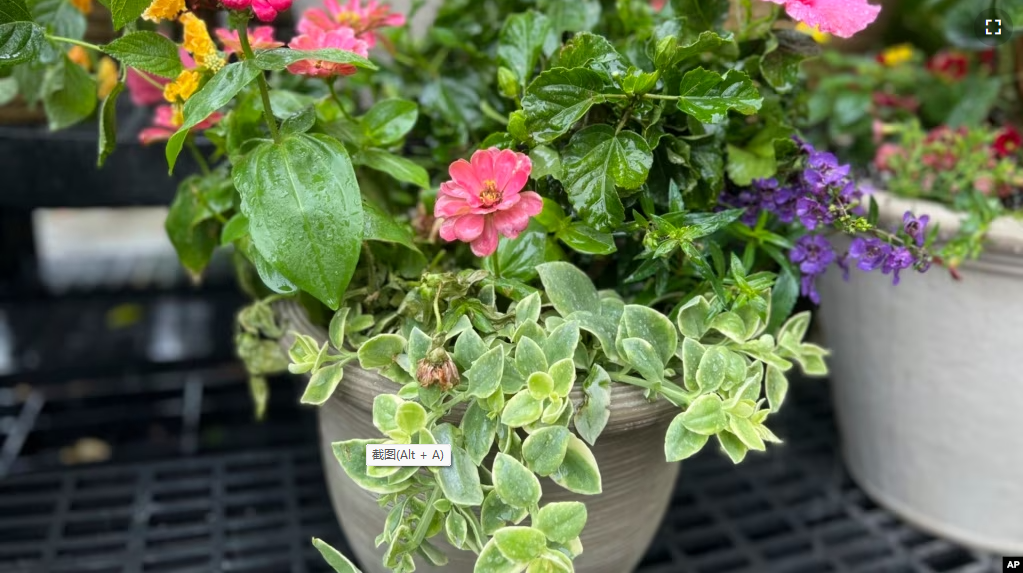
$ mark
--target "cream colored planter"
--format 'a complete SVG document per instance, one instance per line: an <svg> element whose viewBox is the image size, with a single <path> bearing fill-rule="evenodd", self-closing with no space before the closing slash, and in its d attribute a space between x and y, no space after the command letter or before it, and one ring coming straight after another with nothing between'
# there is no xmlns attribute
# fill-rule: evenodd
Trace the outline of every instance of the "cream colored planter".
<svg viewBox="0 0 1023 573"><path fill-rule="evenodd" d="M653 403L646 400L642 388L616 384L612 386L610 419L592 451L600 469L603 493L592 497L570 493L546 478L541 479L544 504L556 501L581 501L587 504L588 520L581 537L584 553L575 560L575 570L580 573L628 573L635 569L658 529L677 479L680 464L664 462L664 436L677 409L664 399ZM377 394L396 391L397 385L378 375L353 366L345 369L344 379L331 399L318 410L322 458L332 502L342 528L363 570L367 573L390 573L381 565L386 546L374 547L374 539L383 529L387 511L379 507L375 495L360 488L346 475L333 455L331 442L379 436L379 431L372 425L372 403ZM449 556L449 564L443 568L431 567L417 558L417 570L450 573L472 573L476 554L454 549L441 536L430 539ZM325 330L311 324L296 304L280 304L276 308L286 330L309 334L322 343L327 337ZM577 405L582 401L582 393L577 389L570 395Z"/></svg>
<svg viewBox="0 0 1023 573"><path fill-rule="evenodd" d="M1023 555L1023 361L1023 223L1006 218L994 224L983 259L961 266L962 281L954 281L946 270L936 266L924 275L905 270L901 284L893 287L890 276L853 270L847 283L834 268L822 278L820 316L826 345L833 350L831 365L835 406L847 465L856 482L881 504L924 529L970 546L1010 555ZM959 216L936 204L878 194L882 224L889 228L900 224L904 211L930 215L947 238L958 226Z"/></svg>

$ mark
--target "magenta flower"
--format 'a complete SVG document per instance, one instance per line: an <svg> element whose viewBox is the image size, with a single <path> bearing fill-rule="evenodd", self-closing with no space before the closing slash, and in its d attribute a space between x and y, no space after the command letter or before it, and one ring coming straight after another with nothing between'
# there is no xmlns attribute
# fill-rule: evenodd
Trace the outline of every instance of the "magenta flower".
<svg viewBox="0 0 1023 573"><path fill-rule="evenodd" d="M865 0L768 0L774 3L783 5L789 16L812 27L816 27L822 32L834 34L847 39L862 30L876 19L881 6L871 5Z"/></svg>
<svg viewBox="0 0 1023 573"><path fill-rule="evenodd" d="M342 28L351 28L359 39L365 40L369 48L374 47L377 39L374 30L383 27L393 27L405 25L406 18L402 13L392 13L388 4L378 4L376 0L369 0L364 7L361 0L349 0L343 5L336 0L325 0L324 5L327 11L317 8L311 8L304 13L297 26L300 33L308 33L310 29L317 28L326 31Z"/></svg>
<svg viewBox="0 0 1023 573"><path fill-rule="evenodd" d="M528 225L530 217L538 215L544 206L541 197L533 191L522 191L531 173L531 162L527 155L510 150L501 150L496 147L475 152L469 162L461 158L450 165L449 172L452 179L440 185L434 211L435 217L445 218L439 233L445 241L457 240L470 243L473 253L481 258L491 254L498 248L499 234L514 240Z"/></svg>
<svg viewBox="0 0 1023 573"><path fill-rule="evenodd" d="M355 37L354 31L349 28L339 28L329 31L313 28L291 40L289 47L295 50L313 50L333 48L349 51L365 58L368 54L368 46L366 42ZM353 75L357 71L355 65L330 62L318 60L302 60L286 67L292 73L327 78L339 75Z"/></svg>
<svg viewBox="0 0 1023 573"><path fill-rule="evenodd" d="M144 145L159 141L166 141L181 127L183 120L180 109L176 110L174 106L168 105L163 105L156 108L152 122L152 126L142 129L138 136L140 142ZM214 113L190 130L195 132L204 130L214 126L222 119L223 115L220 111Z"/></svg>
<svg viewBox="0 0 1023 573"><path fill-rule="evenodd" d="M271 49L283 46L283 42L276 41L274 37L274 28L271 26L260 26L253 29L248 29L248 35L250 46L253 50L258 50ZM235 30L222 28L216 28L215 34L224 47L225 54L238 53L242 52L241 45L238 32Z"/></svg>
<svg viewBox="0 0 1023 573"><path fill-rule="evenodd" d="M277 17L278 13L291 9L292 0L221 0L221 2L226 8L234 10L243 10L251 8L258 19L263 22L271 22Z"/></svg>

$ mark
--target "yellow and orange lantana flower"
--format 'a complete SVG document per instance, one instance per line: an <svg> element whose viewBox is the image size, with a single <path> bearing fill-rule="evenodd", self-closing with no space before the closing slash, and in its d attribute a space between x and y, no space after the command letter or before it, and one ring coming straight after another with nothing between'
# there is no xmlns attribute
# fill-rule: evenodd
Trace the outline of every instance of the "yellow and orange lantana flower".
<svg viewBox="0 0 1023 573"><path fill-rule="evenodd" d="M185 0L153 0L147 9L143 12L142 17L147 20L154 22L159 22L165 20L174 20L179 14L185 10Z"/></svg>
<svg viewBox="0 0 1023 573"><path fill-rule="evenodd" d="M104 99L111 93L118 83L118 68L116 62L111 58L104 56L99 61L97 68L97 75L98 87L97 91L99 99Z"/></svg>
<svg viewBox="0 0 1023 573"><path fill-rule="evenodd" d="M218 51L209 33L205 22L190 12L186 12L180 16L179 21L184 26L183 42L182 47L192 54L198 66L214 72L219 70L225 65L225 61Z"/></svg>
<svg viewBox="0 0 1023 573"><path fill-rule="evenodd" d="M165 86L163 94L165 99L169 102L179 104L186 101L198 90L202 74L195 70L186 69L181 72L175 80Z"/></svg>

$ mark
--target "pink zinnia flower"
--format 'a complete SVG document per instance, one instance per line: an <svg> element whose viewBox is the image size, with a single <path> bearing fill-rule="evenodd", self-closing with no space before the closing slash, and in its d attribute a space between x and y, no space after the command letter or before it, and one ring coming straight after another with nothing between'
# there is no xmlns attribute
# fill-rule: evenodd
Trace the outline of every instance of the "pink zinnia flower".
<svg viewBox="0 0 1023 573"><path fill-rule="evenodd" d="M139 134L139 140L144 146L154 142L168 140L179 129L183 122L180 111L169 105L157 106L153 119L153 125L142 130ZM191 132L208 129L218 123L223 116L221 112L215 112L194 127Z"/></svg>
<svg viewBox="0 0 1023 573"><path fill-rule="evenodd" d="M275 40L273 26L260 26L253 29L248 29L248 35L250 46L253 50L260 50L276 48L284 45L284 43ZM224 28L218 28L214 31L217 37L223 45L225 54L238 53L242 52L238 31Z"/></svg>
<svg viewBox="0 0 1023 573"><path fill-rule="evenodd" d="M872 5L865 0L768 0L774 3L783 5L789 16L812 27L817 27L821 32L830 33L847 39L860 31L875 20L880 10L880 6Z"/></svg>
<svg viewBox="0 0 1023 573"><path fill-rule="evenodd" d="M370 49L374 47L376 42L375 30L382 27L393 27L405 25L405 16L400 13L392 13L388 4L379 5L376 0L369 0L364 7L361 0L350 0L342 6L337 0L325 0L324 4L326 11L316 8L309 9L304 13L297 26L298 30L302 33L306 33L313 28L318 28L325 31L346 27L355 31L357 37L365 41Z"/></svg>
<svg viewBox="0 0 1023 573"><path fill-rule="evenodd" d="M127 72L126 85L133 104L137 106L149 106L167 101L163 98L163 87L172 80L148 74L147 75L161 87L158 87L146 79L134 68L129 67ZM179 56L184 67L190 69L196 67L195 61L184 48L179 48Z"/></svg>
<svg viewBox="0 0 1023 573"><path fill-rule="evenodd" d="M234 10L244 10L251 7L254 13L259 20L265 22L271 22L277 17L278 13L290 9L293 0L221 0L221 2L226 8Z"/></svg>
<svg viewBox="0 0 1023 573"><path fill-rule="evenodd" d="M500 234L512 239L516 238L528 225L530 217L539 214L543 207L542 198L533 191L521 191L527 182L531 171L531 162L527 155L510 150L501 150L496 147L475 152L469 162L461 158L450 165L449 170L452 181L447 181L440 186L434 212L435 216L445 218L439 233L444 240L469 242L474 255L481 257L491 255L497 248Z"/></svg>
<svg viewBox="0 0 1023 573"><path fill-rule="evenodd" d="M368 56L368 47L366 42L355 37L354 31L349 28L339 28L328 31L314 28L301 35L297 36L290 41L289 48L296 50L313 50L333 48L349 51L364 57ZM355 65L329 62L318 60L302 60L286 67L292 73L325 78L340 75L352 75L357 72Z"/></svg>
<svg viewBox="0 0 1023 573"><path fill-rule="evenodd" d="M666 0L651 0L651 4L652 8L656 11L661 11L666 3Z"/></svg>

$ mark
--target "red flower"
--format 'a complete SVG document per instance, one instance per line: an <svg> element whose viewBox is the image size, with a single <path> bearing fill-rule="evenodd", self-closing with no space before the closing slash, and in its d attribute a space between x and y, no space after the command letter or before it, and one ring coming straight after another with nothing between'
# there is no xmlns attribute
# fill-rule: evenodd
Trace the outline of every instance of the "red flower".
<svg viewBox="0 0 1023 573"><path fill-rule="evenodd" d="M900 96L895 94L891 94L883 92L872 92L872 102L877 107L888 107L905 110L911 112L915 112L919 107L919 102L914 96Z"/></svg>
<svg viewBox="0 0 1023 573"><path fill-rule="evenodd" d="M997 136L992 146L995 152L998 157L1005 157L1016 153L1023 145L1023 135L1016 129L1012 126L1006 126Z"/></svg>
<svg viewBox="0 0 1023 573"><path fill-rule="evenodd" d="M927 69L936 75L950 81L959 81L968 73L969 63L967 57L961 53L953 51L942 51L931 58L927 63Z"/></svg>

